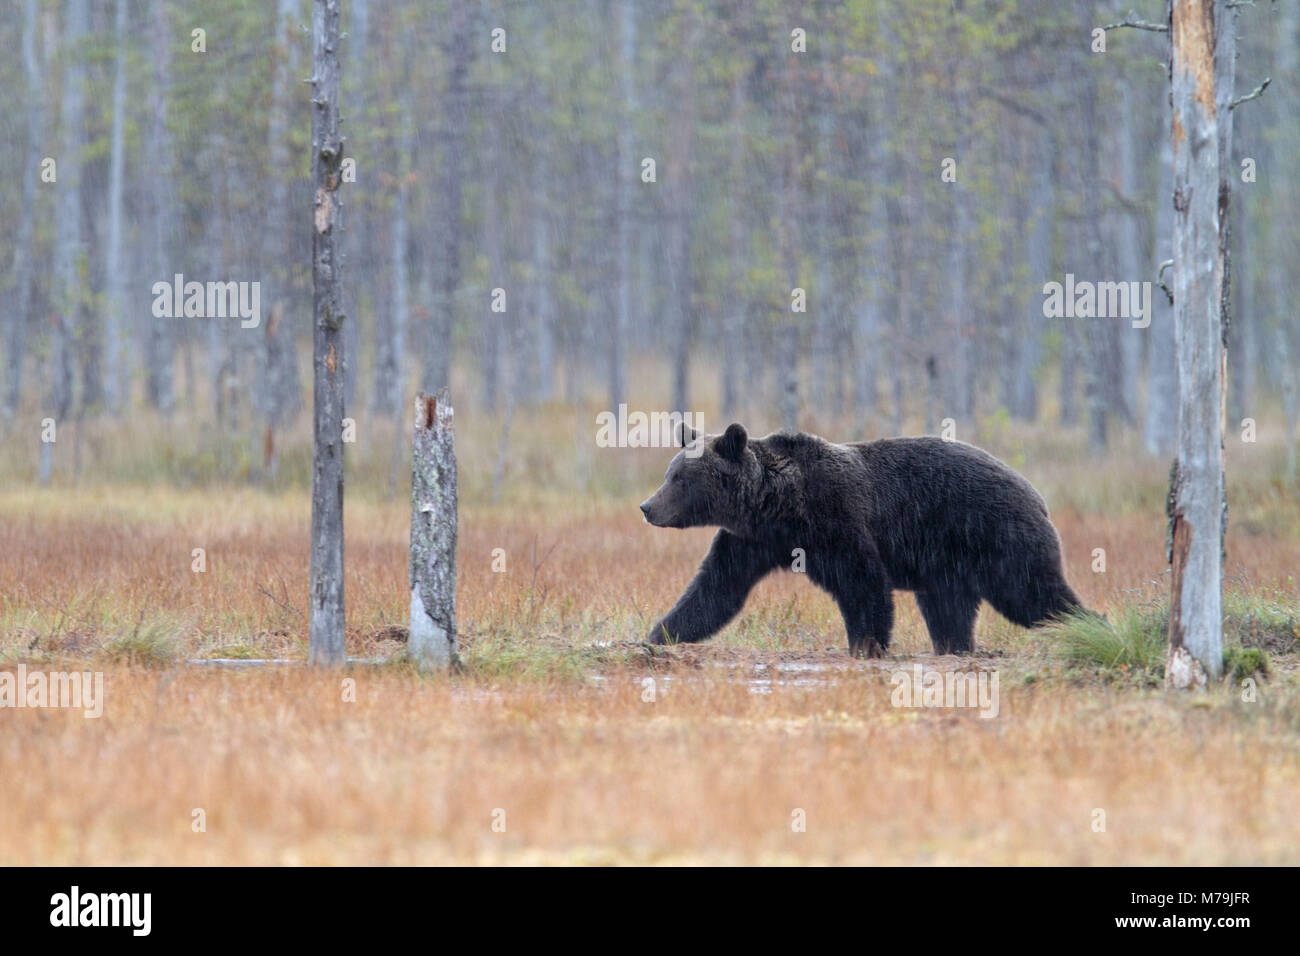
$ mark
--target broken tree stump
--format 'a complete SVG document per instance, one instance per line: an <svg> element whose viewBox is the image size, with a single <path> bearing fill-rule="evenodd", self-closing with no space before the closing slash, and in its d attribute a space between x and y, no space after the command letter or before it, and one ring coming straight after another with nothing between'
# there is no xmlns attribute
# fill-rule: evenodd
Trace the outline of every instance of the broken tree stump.
<svg viewBox="0 0 1300 956"><path fill-rule="evenodd" d="M456 554L458 527L457 468L454 447L454 423L448 388L443 387L435 397L422 392L416 396L413 447L412 496L409 581L411 589L410 622L408 653L420 671L445 670L458 664L455 618Z"/></svg>

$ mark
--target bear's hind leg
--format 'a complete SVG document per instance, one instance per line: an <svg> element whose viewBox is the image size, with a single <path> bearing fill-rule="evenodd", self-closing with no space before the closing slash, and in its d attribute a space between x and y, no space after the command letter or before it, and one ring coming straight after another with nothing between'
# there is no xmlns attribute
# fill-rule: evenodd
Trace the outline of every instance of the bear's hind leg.
<svg viewBox="0 0 1300 956"><path fill-rule="evenodd" d="M917 591L915 596L927 626L935 654L957 654L968 653L973 650L973 630L980 599L976 594L960 591Z"/></svg>

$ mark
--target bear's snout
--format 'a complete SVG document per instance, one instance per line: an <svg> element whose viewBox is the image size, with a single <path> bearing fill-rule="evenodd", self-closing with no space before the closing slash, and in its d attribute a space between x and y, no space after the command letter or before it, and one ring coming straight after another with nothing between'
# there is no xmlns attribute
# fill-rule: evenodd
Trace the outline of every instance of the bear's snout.
<svg viewBox="0 0 1300 956"><path fill-rule="evenodd" d="M665 510L662 502L656 502L657 495L653 495L639 506L646 523L655 527L668 527L673 523L665 517Z"/></svg>

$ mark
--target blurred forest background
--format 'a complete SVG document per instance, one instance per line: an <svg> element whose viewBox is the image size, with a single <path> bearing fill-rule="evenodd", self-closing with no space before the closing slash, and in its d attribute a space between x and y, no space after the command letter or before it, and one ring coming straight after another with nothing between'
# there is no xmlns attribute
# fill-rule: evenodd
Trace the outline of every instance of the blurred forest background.
<svg viewBox="0 0 1300 956"><path fill-rule="evenodd" d="M957 437L974 441L991 423L1050 431L1096 453L1113 446L1167 461L1176 426L1172 312L1157 286L1149 329L1122 319L1044 318L1043 284L1052 280L1151 281L1170 254L1172 191L1167 34L1119 29L1094 53L1094 28L1128 17L1129 6L1080 0L786 2L778 0L584 0L394 4L354 0L343 7L343 126L357 181L343 186L348 402L362 454L350 463L391 486L400 473L411 395L449 382L496 490L510 466L534 481L571 480L571 461L513 460L504 450L529 421L571 436L579 468L593 456L596 409L702 410L709 431L737 418L759 432L786 425L849 441L956 425ZM0 84L7 105L0 156L10 175L0 196L1 402L7 479L61 481L83 475L307 482L311 320L309 134L310 12L306 0L210 3L151 0L16 0L0 25ZM1229 438L1251 416L1293 481L1295 376L1299 212L1298 4L1265 0L1239 7L1238 96L1272 77L1266 94L1234 111L1236 159L1254 168L1234 193ZM154 317L152 285L181 273L187 281L260 281L262 320ZM1162 0L1137 0L1135 17L1164 23ZM59 424L58 452L38 442L44 418ZM806 289L806 312L792 311L793 288ZM57 182L42 181L45 158L57 160ZM791 52L795 28L806 31L806 52ZM955 161L956 182L942 181L944 159ZM505 290L505 311L493 311L493 289Z"/></svg>

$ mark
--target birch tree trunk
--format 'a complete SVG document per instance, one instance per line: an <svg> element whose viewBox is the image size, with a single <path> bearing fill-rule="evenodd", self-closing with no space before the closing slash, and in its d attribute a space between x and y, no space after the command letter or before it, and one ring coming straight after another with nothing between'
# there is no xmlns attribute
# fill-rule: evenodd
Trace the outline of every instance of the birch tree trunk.
<svg viewBox="0 0 1300 956"><path fill-rule="evenodd" d="M1283 268L1270 268L1270 288L1273 305L1274 339L1279 380L1281 385L1286 443L1286 488L1295 488L1297 480L1297 370L1291 359L1295 323L1288 275ZM1276 86L1282 90L1294 90L1300 78L1300 10L1293 3L1279 5L1278 38L1274 75ZM1282 100L1275 98L1272 104L1280 137L1274 156L1294 156L1300 149L1300 137L1295 124L1285 121L1294 114ZM1295 224L1282 216L1270 216L1272 224L1271 247L1282 262L1295 261ZM1293 175L1278 176L1273 186L1276 209L1295 209L1296 190Z"/></svg>
<svg viewBox="0 0 1300 956"><path fill-rule="evenodd" d="M693 316L692 169L696 77L694 63L697 30L696 17L692 5L683 3L680 8L682 28L679 80L675 86L677 102L668 122L670 201L670 241L673 290L672 312L676 325L672 337L672 409L685 413L689 408L689 364L696 323Z"/></svg>
<svg viewBox="0 0 1300 956"><path fill-rule="evenodd" d="M1147 273L1143 263L1140 214L1129 204L1137 198L1139 179L1137 152L1138 127L1145 114L1141 111L1130 109L1122 111L1119 125L1117 166L1121 199L1112 203L1109 232L1115 253L1115 282L1144 279ZM1119 361L1113 366L1112 406L1125 426L1136 426L1138 418L1138 386L1140 379L1142 337L1147 332L1133 328L1130 321L1111 319L1110 324L1116 331ZM1132 102L1134 95L1132 84L1122 79L1118 93L1125 102Z"/></svg>
<svg viewBox="0 0 1300 956"><path fill-rule="evenodd" d="M803 210L799 188L801 149L801 98L799 94L803 79L799 71L798 54L786 52L786 63L781 81L781 108L784 127L783 163L784 169L779 205L778 239L781 270L787 285L781 292L783 314L779 326L780 331L776 367L780 376L780 403L782 427L791 431L798 429L799 397L800 323L806 314L794 312L793 291L799 284L800 217ZM814 301L813 309L820 304Z"/></svg>
<svg viewBox="0 0 1300 956"><path fill-rule="evenodd" d="M533 276L537 360L535 399L543 403L551 401L554 395L555 325L555 301L551 233L550 170L547 143L541 142L536 161L533 198L535 203L532 238Z"/></svg>
<svg viewBox="0 0 1300 956"><path fill-rule="evenodd" d="M881 314L887 297L888 265L890 260L885 205L877 184L873 183L868 186L867 198L863 210L861 229L869 237L857 254L859 273L859 300L854 308L851 333L852 361L852 413L860 419L876 413L877 397L878 357L881 350ZM868 132L866 152L870 169L886 169L885 151L879 136Z"/></svg>
<svg viewBox="0 0 1300 956"><path fill-rule="evenodd" d="M1103 241L1101 226L1102 212L1100 203L1103 184L1101 169L1101 146L1097 65L1088 60L1086 52L1079 64L1081 90L1079 107L1083 138L1080 156L1080 186L1083 196L1083 231L1087 274L1095 280L1110 279L1113 259ZM1084 323L1081 332L1087 350L1085 366L1085 396L1088 412L1089 448L1095 453L1103 452L1108 444L1111 374L1115 357L1111 347L1116 320L1099 316L1102 310L1098 309L1099 317L1067 319L1067 323ZM1094 5L1090 2L1081 6L1081 29L1086 30L1093 22Z"/></svg>
<svg viewBox="0 0 1300 956"><path fill-rule="evenodd" d="M404 92L401 103L401 131L398 144L399 154L396 159L397 181L395 204L392 216L391 243L391 269L392 285L388 323L384 323L388 334L383 342L376 342L376 396L379 400L377 411L396 418L398 431L401 431L404 383L404 363L410 312L408 252L409 223L408 208L411 202L411 165L415 147L414 124L409 98Z"/></svg>
<svg viewBox="0 0 1300 956"><path fill-rule="evenodd" d="M290 226L293 217L289 205L289 177L292 173L288 137L290 89L295 81L290 65L296 4L295 0L278 0L272 49L275 58L268 123L268 157L272 180L268 222L262 233L262 263L270 317L264 329L260 404L265 423L263 475L273 482L278 476L279 451L276 437L278 429L295 409L298 399L298 382L291 307L288 303L288 273L277 274L284 250L292 248Z"/></svg>
<svg viewBox="0 0 1300 956"><path fill-rule="evenodd" d="M1036 290L1048 279L1052 269L1052 235L1057 193L1055 158L1050 137L1034 131L1025 132L1021 143L1026 167L1033 170L1029 202L1019 200L1017 221L1024 224L1027 261L1029 265L1030 286ZM1038 386L1035 380L1041 360L1042 301L1040 295L1031 295L1028 300L1016 299L1018 319L1012 324L1018 339L1015 349L1015 373L1007 403L1013 417L1029 422L1037 421L1039 406Z"/></svg>
<svg viewBox="0 0 1300 956"><path fill-rule="evenodd" d="M730 175L729 185L731 212L728 228L728 294L723 307L723 331L721 381L721 410L726 421L733 421L740 410L740 389L738 379L738 367L744 327L744 302L742 285L744 272L744 199L742 188L744 169L744 97L743 76L738 72L732 81L730 102L731 138L728 156Z"/></svg>
<svg viewBox="0 0 1300 956"><path fill-rule="evenodd" d="M116 0L115 19L116 55L112 103L113 115L111 135L108 208L109 218L105 268L106 276L104 388L106 405L114 413L122 406L123 394L125 343L122 325L124 305L124 271L122 261L125 94L126 84L126 0Z"/></svg>
<svg viewBox="0 0 1300 956"><path fill-rule="evenodd" d="M13 265L16 286L13 308L9 310L9 321L6 331L6 378L2 399L4 424L8 426L16 413L21 395L21 382L32 301L32 277L34 257L36 202L43 119L43 85L36 52L37 8L36 0L26 0L21 41L23 68L26 85L26 112L27 136L22 175L22 216L14 250Z"/></svg>
<svg viewBox="0 0 1300 956"><path fill-rule="evenodd" d="M504 366L512 298L518 300L511 285L505 250L502 165L499 159L504 139L502 127L506 119L502 116L502 81L498 75L492 78L482 94L486 113L480 159L479 172L484 191L481 246L486 252L488 289L505 289L505 312L496 311L496 293L477 299L474 312L482 316L478 323L480 334L478 355L482 371L482 401L485 408L495 411L500 403L506 375Z"/></svg>
<svg viewBox="0 0 1300 956"><path fill-rule="evenodd" d="M1166 685L1178 689L1202 687L1222 674L1222 544L1225 519L1223 497L1224 329L1226 221L1229 194L1220 164L1230 144L1230 123L1231 75L1233 14L1226 2L1210 0L1173 0L1171 22L1171 67L1175 185L1174 289L1180 411L1176 461L1170 494L1171 561L1173 570Z"/></svg>
<svg viewBox="0 0 1300 956"><path fill-rule="evenodd" d="M948 314L944 331L949 359L945 364L943 390L946 406L941 417L953 417L963 426L971 425L974 407L974 364L971 353L974 343L969 327L969 317L972 305L968 300L968 268L973 255L967 241L971 233L971 205L974 200L961 174L971 175L965 165L972 136L968 127L969 101L965 83L957 77L954 81L953 100L955 138L952 155L957 165L956 181L945 185L951 198L948 245Z"/></svg>
<svg viewBox="0 0 1300 956"><path fill-rule="evenodd" d="M340 175L343 146L339 131L339 0L313 0L312 177L314 188L313 237L314 339L314 422L309 633L309 662L320 666L341 666L345 661L344 541L343 534L344 450L341 425L344 414L344 348L341 285L336 254Z"/></svg>
<svg viewBox="0 0 1300 956"><path fill-rule="evenodd" d="M817 165L813 173L813 193L809 198L814 207L813 236L814 259L810 330L810 371L808 387L808 398L814 419L824 421L828 411L826 402L834 344L832 330L836 311L831 258L834 252L831 237L831 211L828 207L831 200L828 159L832 152L833 129L830 103L822 103L816 110L816 149Z"/></svg>
<svg viewBox="0 0 1300 956"><path fill-rule="evenodd" d="M448 19L447 42L444 48L447 62L447 95L444 123L446 134L442 185L442 279L432 321L425 330L423 348L423 379L425 390L430 392L449 384L452 337L455 325L456 295L460 282L459 238L464 181L464 166L468 103L468 74L472 44L464 41L469 25L468 4L452 3Z"/></svg>
<svg viewBox="0 0 1300 956"><path fill-rule="evenodd" d="M1285 476L1285 488L1295 488L1297 481L1297 440L1296 433L1297 411L1297 396L1296 373L1291 363L1288 333L1285 324L1279 324L1275 332L1275 342L1282 384L1282 391L1286 453Z"/></svg>
<svg viewBox="0 0 1300 956"><path fill-rule="evenodd" d="M632 232L631 215L632 194L636 171L631 139L632 127L637 111L633 73L636 48L636 12L633 0L621 0L619 5L620 49L617 63L621 90L621 114L619 118L613 181L613 209L616 220L614 230L617 243L617 271L614 321L609 336L609 366L608 371L609 409L617 409L626 399L626 370L627 336L631 323Z"/></svg>
<svg viewBox="0 0 1300 956"><path fill-rule="evenodd" d="M1174 448L1177 426L1177 361L1175 351L1175 315L1166 295L1153 285L1152 317L1149 333L1147 384L1144 430L1144 446L1150 454L1169 455ZM1174 209L1171 197L1173 192L1173 148L1169 137L1165 137L1160 157L1160 200L1157 206L1153 263L1149 263L1146 278L1155 279L1161 263L1172 260ZM1171 129L1172 122L1168 110L1162 109L1162 114ZM1165 269L1163 279L1168 285L1171 274Z"/></svg>
<svg viewBox="0 0 1300 956"><path fill-rule="evenodd" d="M62 53L65 63L60 121L62 129L57 167L57 191L53 274L55 295L46 376L46 391L43 412L55 418L57 426L62 427L72 402L72 339L81 305L82 291L79 275L79 260L81 256L81 205L80 196L84 117L85 54L81 47L88 30L87 0L69 0L67 7L67 24ZM40 482L45 485L51 479L53 443L45 442L41 445Z"/></svg>
<svg viewBox="0 0 1300 956"><path fill-rule="evenodd" d="M780 360L777 365L781 379L781 419L783 428L792 431L798 430L799 403L800 313L794 312L790 299L793 290L799 284L797 244L797 189L798 163L793 146L787 148L781 205L780 244L781 264L787 287L784 293L783 313L780 323Z"/></svg>
<svg viewBox="0 0 1300 956"><path fill-rule="evenodd" d="M170 51L172 39L167 7L163 0L153 0L150 11L153 28L154 68L149 152L152 163L152 214L155 278L167 278L180 269L173 269L172 250L173 147L167 120L168 96L170 92ZM147 396L150 403L165 415L171 415L175 404L173 365L175 344L173 324L181 319L150 316L148 329L147 362Z"/></svg>
<svg viewBox="0 0 1300 956"><path fill-rule="evenodd" d="M458 653L455 614L456 556L458 529L457 466L454 447L454 413L446 387L435 396L420 393L415 400L409 578L411 593L408 653L420 671L443 670L456 665Z"/></svg>
<svg viewBox="0 0 1300 956"><path fill-rule="evenodd" d="M866 175L867 187L861 223L855 224L859 235L869 237L859 247L857 268L863 279L853 327L853 413L860 417L875 413L877 408L877 381L884 334L882 316L896 317L896 272L892 267L894 248L884 177ZM868 170L891 171L891 153L885 138L873 127L890 114L889 85L892 81L891 67L882 57L880 81L873 83L867 106L867 119L856 132L859 145L858 155L865 156ZM876 24L881 42L888 42L881 11Z"/></svg>

